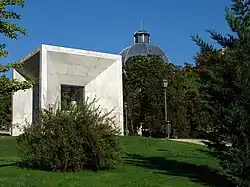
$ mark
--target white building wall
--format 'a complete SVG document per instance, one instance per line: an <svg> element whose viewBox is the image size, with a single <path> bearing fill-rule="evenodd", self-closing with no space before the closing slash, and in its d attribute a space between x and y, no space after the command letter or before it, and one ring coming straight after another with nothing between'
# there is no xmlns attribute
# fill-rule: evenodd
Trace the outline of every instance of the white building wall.
<svg viewBox="0 0 250 187"><path fill-rule="evenodd" d="M91 102L94 98L98 99L98 100L96 104L96 107L100 106L100 107L103 111L104 112L108 112L113 111L111 115L114 116L118 127L120 130L122 135L124 134L123 129L123 99L122 80L122 76L121 59L117 59L114 63L98 76L88 84L86 85L85 90L85 94L86 98L89 98Z"/></svg>
<svg viewBox="0 0 250 187"><path fill-rule="evenodd" d="M31 88L26 90L21 90L14 93L12 97L12 120L11 135L13 136L17 136L22 133L22 131L23 127L28 125L28 124L32 122L32 118L33 100L32 95L33 97L33 89ZM25 78L19 73L14 69L13 70L13 79L16 79L20 81L25 81Z"/></svg>
<svg viewBox="0 0 250 187"><path fill-rule="evenodd" d="M50 106L55 107L59 107L60 109L61 93L61 87L60 83L59 78L54 65L49 56L48 54L46 58L47 62L47 93L46 106L48 107Z"/></svg>
<svg viewBox="0 0 250 187"><path fill-rule="evenodd" d="M95 98L98 99L97 105L105 112L113 110L112 115L114 116L121 133L123 136L123 107L122 62L121 56L117 55L80 50L53 46L43 45L40 49L40 58L39 62L40 67L39 90L40 102L39 104L40 108L47 108L56 104L60 106L61 98L61 86L62 84L78 86L85 86L85 100L87 97L91 100ZM32 89L25 91L18 91L13 98L13 103L15 104L13 112L13 123L19 122L22 123L25 118L31 123L32 117ZM14 77L24 78L14 70ZM26 109L22 111L18 108L25 103ZM13 130L13 135L18 135L22 132L19 133Z"/></svg>
<svg viewBox="0 0 250 187"><path fill-rule="evenodd" d="M39 88L40 94L40 107L43 109L48 107L47 102L47 98L48 80L48 72L47 55L47 51L44 45L42 45L40 49L40 58L38 63L40 64L39 71L40 75L39 82L40 90Z"/></svg>

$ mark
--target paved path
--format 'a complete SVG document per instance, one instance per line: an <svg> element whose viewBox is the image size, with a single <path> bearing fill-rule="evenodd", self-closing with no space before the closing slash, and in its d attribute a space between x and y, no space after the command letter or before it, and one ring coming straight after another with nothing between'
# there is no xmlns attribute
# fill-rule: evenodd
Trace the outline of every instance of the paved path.
<svg viewBox="0 0 250 187"><path fill-rule="evenodd" d="M208 140L200 139L171 139L169 140L175 141L184 142L197 144L202 145L207 145L203 142L208 142Z"/></svg>
<svg viewBox="0 0 250 187"><path fill-rule="evenodd" d="M11 135L11 133L7 131L4 131L0 130L0 136L1 134L4 135Z"/></svg>
<svg viewBox="0 0 250 187"><path fill-rule="evenodd" d="M210 142L208 140L202 139L171 139L169 140L175 141L184 142L197 144L206 146L206 142ZM225 145L229 147L233 144L228 143Z"/></svg>

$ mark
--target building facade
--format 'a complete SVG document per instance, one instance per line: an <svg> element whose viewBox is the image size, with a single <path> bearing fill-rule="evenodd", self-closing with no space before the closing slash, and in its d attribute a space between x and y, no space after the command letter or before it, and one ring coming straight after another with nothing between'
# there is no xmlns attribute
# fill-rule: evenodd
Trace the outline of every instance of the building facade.
<svg viewBox="0 0 250 187"><path fill-rule="evenodd" d="M13 94L12 103L12 121L11 136L19 136L23 131L23 127L35 120L40 110L50 107L61 107L61 97L63 91L67 91L70 95L71 102L80 102L88 99L90 100L97 99L96 105L100 106L100 109L105 112L110 112L115 118L117 126L120 130L122 136L123 134L123 102L122 69L122 59L121 55L103 53L69 48L47 45L43 45L23 59L24 65L21 69L13 69L13 78L22 81L28 79L32 79L35 83L34 87L23 91L21 90Z"/></svg>

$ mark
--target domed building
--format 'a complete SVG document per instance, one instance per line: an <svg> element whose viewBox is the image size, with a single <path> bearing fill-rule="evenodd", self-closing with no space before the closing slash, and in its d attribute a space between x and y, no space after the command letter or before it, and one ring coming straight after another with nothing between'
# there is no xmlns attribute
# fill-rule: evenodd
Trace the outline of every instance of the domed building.
<svg viewBox="0 0 250 187"><path fill-rule="evenodd" d="M152 54L156 55L160 55L162 58L166 63L170 62L167 56L162 49L150 43L150 33L144 30L140 30L134 33L134 44L124 49L120 54L121 56L122 54L122 59L123 65L127 60L129 58L135 56Z"/></svg>

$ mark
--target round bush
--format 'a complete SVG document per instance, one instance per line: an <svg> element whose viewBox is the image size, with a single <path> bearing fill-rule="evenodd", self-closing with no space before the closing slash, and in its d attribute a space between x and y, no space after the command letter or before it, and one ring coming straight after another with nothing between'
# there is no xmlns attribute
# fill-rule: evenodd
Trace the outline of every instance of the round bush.
<svg viewBox="0 0 250 187"><path fill-rule="evenodd" d="M101 114L98 108L94 108L93 103L71 107L69 111L53 111L52 109L41 112L37 120L30 126L24 129L24 133L17 138L18 142L18 150L22 163L29 167L33 167L41 169L57 171L77 171L85 169L90 169L97 170L114 168L116 164L121 161L121 145L117 136L118 130L114 128L115 126L112 118L109 117L109 114Z"/></svg>

